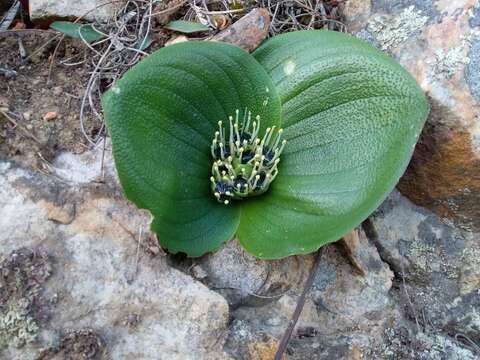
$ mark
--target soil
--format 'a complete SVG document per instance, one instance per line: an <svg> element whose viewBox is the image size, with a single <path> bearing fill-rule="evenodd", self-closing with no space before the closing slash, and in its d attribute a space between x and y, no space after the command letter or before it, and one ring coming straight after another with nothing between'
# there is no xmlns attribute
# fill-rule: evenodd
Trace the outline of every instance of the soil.
<svg viewBox="0 0 480 360"><path fill-rule="evenodd" d="M58 41L54 32L36 29L15 31L0 34L0 70L15 71L15 75L0 72L0 109L9 116L10 120L0 112L0 158L13 160L24 166L41 170L45 163L54 159L57 154L63 151L67 151L77 154L82 153L88 149L90 145L81 132L79 116L82 98L92 66L88 61L72 66L62 65L62 62L77 55L87 54L85 45L78 39L65 38L61 43L53 60L54 64L50 73L50 64ZM96 137L101 129L102 123L87 111L85 117L85 132L92 137ZM164 45L171 33L157 28L152 35L154 42L149 50L151 51ZM19 50L19 40L23 45L27 55L23 60ZM95 97L96 107L100 109L98 96Z"/></svg>
<svg viewBox="0 0 480 360"><path fill-rule="evenodd" d="M50 81L48 81L50 60L57 42L51 42L36 54L31 55L55 35L50 32L40 31L26 31L0 37L0 53L5 55L0 59L0 68L16 71L16 75L9 78L0 75L0 106L17 124L15 125L4 116L0 117L0 156L17 161L26 166L40 168L42 159L51 160L57 152L64 150L80 153L87 149L86 142L79 129L79 110L82 93L88 75L83 66L69 67L58 65L59 61L83 50L83 45L73 40L66 40L59 49L55 64L52 69ZM19 40L21 41L30 59L22 60L19 50ZM98 130L94 125L86 130L92 134ZM47 113L51 113L48 120Z"/></svg>
<svg viewBox="0 0 480 360"><path fill-rule="evenodd" d="M40 355L39 360L92 360L105 358L104 354L105 352L105 346L103 341L99 335L91 329L84 329L80 330L69 332L62 337L58 346L54 348L51 348L45 351Z"/></svg>

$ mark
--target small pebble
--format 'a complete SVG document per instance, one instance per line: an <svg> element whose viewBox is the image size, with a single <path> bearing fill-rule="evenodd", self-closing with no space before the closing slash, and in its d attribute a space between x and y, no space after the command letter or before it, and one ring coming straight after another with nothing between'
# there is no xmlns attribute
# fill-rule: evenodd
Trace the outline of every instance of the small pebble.
<svg viewBox="0 0 480 360"><path fill-rule="evenodd" d="M63 91L62 88L63 87L57 86L53 88L53 94L57 96L61 95Z"/></svg>
<svg viewBox="0 0 480 360"><path fill-rule="evenodd" d="M208 275L204 269L200 266L199 265L195 265L191 270L193 276L197 279L203 279L207 277Z"/></svg>
<svg viewBox="0 0 480 360"><path fill-rule="evenodd" d="M150 252L154 255L158 255L160 251L159 247L155 246L150 246L149 248Z"/></svg>
<svg viewBox="0 0 480 360"><path fill-rule="evenodd" d="M177 36L172 36L165 44L165 46L167 46L179 43L188 41L188 38L184 35L179 35Z"/></svg>
<svg viewBox="0 0 480 360"><path fill-rule="evenodd" d="M43 120L48 121L52 121L56 119L58 114L56 113L58 112L50 111L52 112L48 112L43 116Z"/></svg>
<svg viewBox="0 0 480 360"><path fill-rule="evenodd" d="M32 113L29 111L23 113L23 117L26 121L30 121Z"/></svg>

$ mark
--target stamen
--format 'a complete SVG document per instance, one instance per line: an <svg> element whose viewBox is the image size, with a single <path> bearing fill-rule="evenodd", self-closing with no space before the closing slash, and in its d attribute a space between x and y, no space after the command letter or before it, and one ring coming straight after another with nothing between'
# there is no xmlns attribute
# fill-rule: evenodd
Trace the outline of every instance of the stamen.
<svg viewBox="0 0 480 360"><path fill-rule="evenodd" d="M230 116L229 117L230 132L229 141L230 149L232 149L234 148L234 144L233 127L233 118L234 117Z"/></svg>
<svg viewBox="0 0 480 360"><path fill-rule="evenodd" d="M224 140L224 133L223 133L224 131L222 125L222 121L218 121L218 124L220 132L219 131L220 138L220 142L224 142L225 138Z"/></svg>
<svg viewBox="0 0 480 360"><path fill-rule="evenodd" d="M274 143L272 146L272 149L276 149L278 146L279 141L280 143L282 132L283 134L283 129L281 128L280 128L277 133Z"/></svg>
<svg viewBox="0 0 480 360"><path fill-rule="evenodd" d="M268 145L270 142L270 140L275 128L275 127L274 125L271 129L270 133L269 133L266 141L266 145Z"/></svg>
<svg viewBox="0 0 480 360"><path fill-rule="evenodd" d="M265 134L261 141L261 145L263 146L264 144L265 146L266 140L269 134L272 129L269 126L266 130Z"/></svg>
<svg viewBox="0 0 480 360"><path fill-rule="evenodd" d="M260 175L256 175L253 183L253 188L256 188L259 178L260 180Z"/></svg>
<svg viewBox="0 0 480 360"><path fill-rule="evenodd" d="M222 160L224 157L224 151L223 147L224 145L221 141L219 144L220 148L220 152Z"/></svg>

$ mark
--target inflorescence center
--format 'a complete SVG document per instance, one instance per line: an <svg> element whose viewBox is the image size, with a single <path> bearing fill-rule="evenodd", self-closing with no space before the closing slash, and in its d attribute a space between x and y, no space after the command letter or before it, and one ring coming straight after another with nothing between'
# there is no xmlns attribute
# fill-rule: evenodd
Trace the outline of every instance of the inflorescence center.
<svg viewBox="0 0 480 360"><path fill-rule="evenodd" d="M214 195L219 202L228 205L233 199L238 200L246 197L259 195L265 192L278 174L278 166L281 154L287 141L282 139L283 129L279 129L274 136L275 126L267 128L263 137L259 138L260 124L260 118L258 114L252 122L251 112L245 110L241 125L239 121L239 110L236 110L235 119L230 115L229 120L229 131L228 136L222 121L218 122L219 130L215 132L211 147L211 152L213 159L211 182L211 188Z"/></svg>

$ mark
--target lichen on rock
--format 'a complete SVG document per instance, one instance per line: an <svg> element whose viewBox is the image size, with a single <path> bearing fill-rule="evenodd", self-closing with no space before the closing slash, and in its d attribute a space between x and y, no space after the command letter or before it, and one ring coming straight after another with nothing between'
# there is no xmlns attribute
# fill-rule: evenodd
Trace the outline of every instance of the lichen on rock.
<svg viewBox="0 0 480 360"><path fill-rule="evenodd" d="M376 16L368 22L367 30L374 35L382 50L391 51L405 41L416 32L421 31L423 27L428 21L428 17L424 15L412 5L402 11L399 15L394 17L382 16Z"/></svg>
<svg viewBox="0 0 480 360"><path fill-rule="evenodd" d="M441 79L445 77L448 79L452 77L458 70L460 66L469 64L471 60L467 54L473 42L479 38L480 32L471 30L471 31L461 37L459 45L448 50L440 49L435 49L435 59L433 67L433 72L435 77Z"/></svg>
<svg viewBox="0 0 480 360"><path fill-rule="evenodd" d="M41 306L44 301L42 297L43 285L51 275L52 269L49 259L46 253L23 248L13 252L0 263L0 350L11 344L17 347L20 347L35 340L39 329L38 321L45 317L44 309Z"/></svg>

